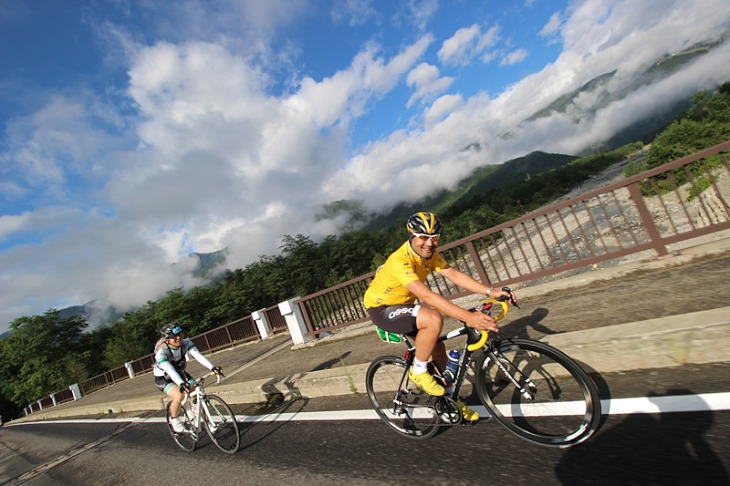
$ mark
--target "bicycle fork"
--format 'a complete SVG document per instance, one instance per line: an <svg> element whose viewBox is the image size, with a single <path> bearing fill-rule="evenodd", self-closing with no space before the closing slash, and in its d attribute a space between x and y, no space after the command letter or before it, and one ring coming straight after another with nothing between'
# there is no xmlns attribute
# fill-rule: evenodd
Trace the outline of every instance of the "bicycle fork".
<svg viewBox="0 0 730 486"><path fill-rule="evenodd" d="M536 385L509 360L497 350L487 349L486 351L488 358L485 362L493 361L526 400L533 401L535 397L535 393L537 389ZM515 375L521 375L524 379L524 385L519 382L515 377ZM512 372L505 365L505 363L511 368Z"/></svg>

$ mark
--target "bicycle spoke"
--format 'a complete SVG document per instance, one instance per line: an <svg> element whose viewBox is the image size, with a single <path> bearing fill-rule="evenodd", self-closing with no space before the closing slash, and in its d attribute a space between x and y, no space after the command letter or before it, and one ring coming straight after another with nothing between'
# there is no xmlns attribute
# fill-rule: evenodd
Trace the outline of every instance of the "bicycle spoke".
<svg viewBox="0 0 730 486"><path fill-rule="evenodd" d="M499 343L493 353L489 353L479 362L478 392L484 404L496 420L521 437L545 445L563 447L582 442L596 430L600 421L600 400L595 386L590 379L576 363L562 353L544 344L535 341L514 339Z"/></svg>
<svg viewBox="0 0 730 486"><path fill-rule="evenodd" d="M439 417L435 407L435 398L423 393L414 385L410 389L406 377L406 366L404 361L397 357L383 357L375 360L370 366L366 375L366 388L373 407L378 414L391 428L407 437L417 439L424 439L432 436L438 432L440 424Z"/></svg>
<svg viewBox="0 0 730 486"><path fill-rule="evenodd" d="M168 402L166 409L166 424L171 435L180 448L188 452L192 451L196 448L197 442L197 436L192 429L192 425L183 412L180 416L185 418L185 422L187 427L187 431L178 433L173 430L170 421L171 416L170 413L170 407L171 403Z"/></svg>
<svg viewBox="0 0 730 486"><path fill-rule="evenodd" d="M234 453L240 448L240 434L238 425L235 416L230 408L220 397L213 395L207 395L204 400L203 417L201 417L209 436L215 445L223 451L227 453Z"/></svg>

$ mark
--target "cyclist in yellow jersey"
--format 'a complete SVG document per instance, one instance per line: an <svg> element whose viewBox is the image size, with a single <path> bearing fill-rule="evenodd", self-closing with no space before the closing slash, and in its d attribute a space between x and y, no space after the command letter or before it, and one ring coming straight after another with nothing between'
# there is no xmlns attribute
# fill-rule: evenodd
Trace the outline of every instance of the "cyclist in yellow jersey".
<svg viewBox="0 0 730 486"><path fill-rule="evenodd" d="M470 276L449 265L436 250L441 230L441 222L437 216L429 212L418 212L410 217L407 223L409 238L401 247L390 255L383 266L379 269L364 295L364 305L375 325L387 331L415 336L416 353L413 366L409 373L410 379L430 395L441 396L447 392L427 371L427 365L430 358L442 372L447 360L444 343L437 341L443 327L443 313L464 322L470 327L481 330L498 331L495 319L480 312L470 312L431 290L425 282L429 273L435 270L458 287L493 298L508 297L514 302L518 301L514 293L492 288L475 280ZM467 421L475 421L479 418L478 414L459 401L462 414Z"/></svg>

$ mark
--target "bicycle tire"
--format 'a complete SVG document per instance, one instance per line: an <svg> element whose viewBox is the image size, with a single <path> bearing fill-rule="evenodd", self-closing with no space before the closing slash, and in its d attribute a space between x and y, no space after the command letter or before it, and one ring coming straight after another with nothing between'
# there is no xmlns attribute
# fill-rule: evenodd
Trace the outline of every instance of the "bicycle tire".
<svg viewBox="0 0 730 486"><path fill-rule="evenodd" d="M544 343L527 339L507 339L494 344L494 352L520 385L529 390L530 398L526 397L509 379L486 351L477 363L476 384L479 397L494 419L516 435L531 442L551 447L568 447L584 442L597 431L601 421L601 408L600 397L595 383L578 364L564 353Z"/></svg>
<svg viewBox="0 0 730 486"><path fill-rule="evenodd" d="M196 449L197 440L191 433L187 432L179 433L174 431L170 422L171 417L170 412L171 402L168 402L166 408L166 423L171 436L180 448L187 452L191 452ZM184 418L186 427L189 429L192 425L186 415L184 410L181 409L181 417Z"/></svg>
<svg viewBox="0 0 730 486"><path fill-rule="evenodd" d="M366 373L366 389L373 408L378 415L387 425L400 434L411 439L426 439L435 435L440 430L440 420L435 405L436 399L424 393L414 384L410 384L407 375L407 365L404 359L394 356L384 356L375 359L370 365Z"/></svg>
<svg viewBox="0 0 730 486"><path fill-rule="evenodd" d="M231 409L225 401L216 395L206 395L204 401L210 415L210 417L204 417L205 428L212 442L222 451L230 454L234 454L239 450L241 438L238 424L234 414Z"/></svg>

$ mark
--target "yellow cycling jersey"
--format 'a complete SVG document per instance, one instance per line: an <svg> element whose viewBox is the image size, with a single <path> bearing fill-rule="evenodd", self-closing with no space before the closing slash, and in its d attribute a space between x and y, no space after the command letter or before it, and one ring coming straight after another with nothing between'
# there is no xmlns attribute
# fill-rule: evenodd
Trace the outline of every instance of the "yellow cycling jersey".
<svg viewBox="0 0 730 486"><path fill-rule="evenodd" d="M413 304L417 298L405 287L410 283L417 280L424 282L431 271L439 272L449 266L441 254L437 252L429 259L425 260L418 256L412 249L408 240L400 248L390 255L383 266L379 269L364 295L364 307L368 308L386 305Z"/></svg>

